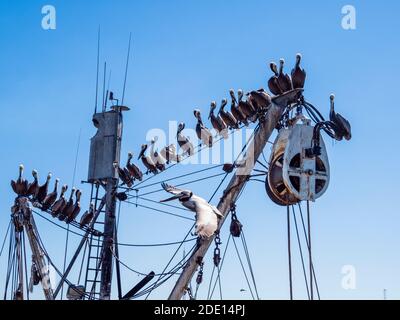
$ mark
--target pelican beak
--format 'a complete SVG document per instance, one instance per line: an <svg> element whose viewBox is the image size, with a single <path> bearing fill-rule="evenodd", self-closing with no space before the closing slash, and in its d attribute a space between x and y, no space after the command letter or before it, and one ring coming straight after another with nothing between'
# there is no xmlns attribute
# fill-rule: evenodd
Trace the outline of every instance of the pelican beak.
<svg viewBox="0 0 400 320"><path fill-rule="evenodd" d="M177 195L176 195L166 199L158 201L161 202L167 202L178 199L181 197L181 194Z"/></svg>

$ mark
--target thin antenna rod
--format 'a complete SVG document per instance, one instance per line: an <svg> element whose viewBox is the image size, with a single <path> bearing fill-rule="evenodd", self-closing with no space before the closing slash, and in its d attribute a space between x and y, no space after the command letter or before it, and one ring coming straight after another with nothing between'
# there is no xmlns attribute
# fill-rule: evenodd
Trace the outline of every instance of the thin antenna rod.
<svg viewBox="0 0 400 320"><path fill-rule="evenodd" d="M96 115L97 111L98 97L98 93L99 75L99 64L100 46L100 27L99 25L98 32L98 38L97 55L97 63L96 80L96 86L95 103L95 108L94 112Z"/></svg>
<svg viewBox="0 0 400 320"><path fill-rule="evenodd" d="M123 105L124 101L125 92L127 77L129 64L130 50L131 44L131 40L132 32L130 32L129 39L128 50L126 64L125 73L123 89L122 100L121 105Z"/></svg>
<svg viewBox="0 0 400 320"><path fill-rule="evenodd" d="M107 98L105 93L106 73L106 62L104 62L104 68L103 85L103 103L102 112L105 112L106 108Z"/></svg>

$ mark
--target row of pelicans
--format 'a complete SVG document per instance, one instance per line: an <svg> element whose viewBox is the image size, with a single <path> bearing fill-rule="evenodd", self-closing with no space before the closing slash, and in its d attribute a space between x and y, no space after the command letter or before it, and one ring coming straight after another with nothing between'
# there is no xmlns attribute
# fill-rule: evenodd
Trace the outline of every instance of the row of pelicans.
<svg viewBox="0 0 400 320"><path fill-rule="evenodd" d="M259 116L265 113L271 103L271 96L263 89L252 91L246 94L245 100L243 90L239 89L236 96L235 92L232 88L229 93L231 98L231 102L230 111L224 110L229 100L223 99L220 105L218 113L214 113L218 106L215 101L211 102L208 118L217 135L227 140L229 130L239 129L242 125L246 126L251 122L255 122ZM146 169L145 175L151 173L156 174L161 171L165 170L167 164L171 162L180 162L183 157L191 157L194 153L194 146L188 137L183 134L186 125L182 122L178 125L177 132L177 143L182 150L181 154L177 154L177 149L174 143L162 148L159 152L155 149L156 137L151 140L149 149L148 144L143 144L138 159L141 160ZM270 66L273 74L268 81L268 86L271 93L277 96L294 89L303 89L306 78L306 73L304 69L300 67L302 56L297 53L295 66L289 75L284 72L285 60L280 58L279 70L277 64L271 61ZM114 165L123 184L127 185L129 188L133 186L135 180L142 180L143 174L139 167L132 163L133 154L129 153L127 162L125 167L120 167L116 162ZM196 133L199 140L204 145L208 147L212 147L215 138L209 129L205 126L199 109L196 109L192 112L197 120ZM349 125L344 118L334 112L332 106L331 113L331 121L337 124L336 126L338 132L337 137L349 137ZM333 97L331 104L333 106Z"/></svg>
<svg viewBox="0 0 400 320"><path fill-rule="evenodd" d="M12 180L11 185L14 192L19 196L29 197L32 203L33 203L43 211L51 213L53 217L65 222L70 223L77 218L81 210L80 200L82 192L76 188L72 188L68 200L65 196L68 189L68 185L63 185L61 189L60 195L58 195L59 178L55 180L54 188L52 192L48 192L50 180L52 176L51 173L48 174L45 182L43 185L39 185L38 174L36 170L32 170L33 181L29 183L23 176L24 167L21 163L19 167L19 175L17 180ZM92 220L94 213L94 206L92 203L89 209L82 216L80 220L80 226L82 227L88 225Z"/></svg>

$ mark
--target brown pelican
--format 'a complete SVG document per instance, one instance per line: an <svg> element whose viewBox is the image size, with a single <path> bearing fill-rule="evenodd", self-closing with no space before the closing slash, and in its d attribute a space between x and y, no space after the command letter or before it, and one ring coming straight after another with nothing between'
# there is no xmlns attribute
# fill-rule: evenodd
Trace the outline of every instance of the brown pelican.
<svg viewBox="0 0 400 320"><path fill-rule="evenodd" d="M219 110L219 114L224 122L228 127L230 129L237 129L239 128L237 120L231 113L224 110L224 109L227 104L227 99L223 99Z"/></svg>
<svg viewBox="0 0 400 320"><path fill-rule="evenodd" d="M243 90L239 89L238 92L238 106L240 111L248 118L252 117L256 112L256 110L254 106L248 101L243 101Z"/></svg>
<svg viewBox="0 0 400 320"><path fill-rule="evenodd" d="M43 211L47 211L55 202L57 199L58 192L57 192L59 181L59 179L57 179L56 178L53 192L49 193L46 197L43 202L42 209Z"/></svg>
<svg viewBox="0 0 400 320"><path fill-rule="evenodd" d="M262 110L268 108L268 107L271 103L271 98L269 94L263 89L260 89L256 91L251 91L249 94L249 99L252 103L255 107L256 105L257 110Z"/></svg>
<svg viewBox="0 0 400 320"><path fill-rule="evenodd" d="M22 178L23 170L24 170L24 166L21 164L19 167L19 176L17 180L16 181L12 180L11 183L12 188L15 193L19 196L22 196L27 194L28 190L28 184L27 180Z"/></svg>
<svg viewBox="0 0 400 320"><path fill-rule="evenodd" d="M235 96L235 93L233 89L230 89L229 91L231 99L231 112L235 119L237 119L238 122L243 124L246 126L248 126L248 122L246 118L246 115L242 113L238 106L238 104L237 100Z"/></svg>
<svg viewBox="0 0 400 320"><path fill-rule="evenodd" d="M77 190L76 193L76 199L71 211L70 212L67 216L65 220L68 223L72 222L78 216L81 209L80 202L81 194L82 194L80 190Z"/></svg>
<svg viewBox="0 0 400 320"><path fill-rule="evenodd" d="M274 74L269 80L268 83L269 90L270 90L272 94L277 95L279 95L283 93L283 91L279 84L278 79L278 74L277 65L273 62L270 63L270 68Z"/></svg>
<svg viewBox="0 0 400 320"><path fill-rule="evenodd" d="M179 163L181 159L180 160L180 156L176 154L176 148L174 144L169 144L171 145L166 146L160 150L160 155L165 159L167 164L168 164L171 162L175 162Z"/></svg>
<svg viewBox="0 0 400 320"><path fill-rule="evenodd" d="M82 227L88 225L92 220L94 216L94 204L92 203L91 202L89 210L86 211L82 216L80 220L80 226Z"/></svg>
<svg viewBox="0 0 400 320"><path fill-rule="evenodd" d="M283 92L283 93L288 91L292 90L292 84L291 79L289 75L283 72L284 64L285 63L284 59L280 59L280 65L278 77L278 81L279 85Z"/></svg>
<svg viewBox="0 0 400 320"><path fill-rule="evenodd" d="M58 218L60 221L64 221L66 217L67 217L72 214L73 209L74 207L73 196L75 193L76 189L72 187L71 192L69 199L66 203L64 207L58 216Z"/></svg>
<svg viewBox="0 0 400 320"><path fill-rule="evenodd" d="M35 200L42 204L47 195L49 182L52 176L50 172L47 176L46 181L44 184L37 189L37 192L35 196Z"/></svg>
<svg viewBox="0 0 400 320"><path fill-rule="evenodd" d="M139 155L138 159L141 159L143 163L147 170L146 174L151 173L157 174L158 172L157 168L153 161L152 161L151 157L147 156L145 156L145 153L148 147L148 145L147 144L143 144L141 148L141 151Z"/></svg>
<svg viewBox="0 0 400 320"><path fill-rule="evenodd" d="M158 140L158 138L156 135L151 141L151 145L149 153L152 160L156 167L159 171L163 171L165 170L165 166L166 160L163 158L161 156L156 150L155 152L155 144Z"/></svg>
<svg viewBox="0 0 400 320"><path fill-rule="evenodd" d="M217 105L215 101L212 101L211 104L208 120L209 118L213 127L218 133L220 135L225 139L229 138L228 137L227 126L219 115L216 116L214 113L215 108L216 110Z"/></svg>
<svg viewBox="0 0 400 320"><path fill-rule="evenodd" d="M183 154L187 154L188 156L192 156L194 153L194 149L193 145L190 141L189 138L183 135L182 133L183 129L184 131L185 125L182 121L180 124L179 122L177 133L177 140L178 144L183 150Z"/></svg>
<svg viewBox="0 0 400 320"><path fill-rule="evenodd" d="M133 180L127 168L121 168L118 163L118 162L115 161L113 164L113 167L117 170L118 174L119 177L122 182L122 186L123 185L125 184L128 188L131 188L133 185Z"/></svg>
<svg viewBox="0 0 400 320"><path fill-rule="evenodd" d="M306 74L305 70L300 67L301 58L302 58L301 54L299 52L296 56L296 61L295 68L291 71L291 75L292 79L293 89L302 88L304 87L305 82L306 78Z"/></svg>
<svg viewBox="0 0 400 320"><path fill-rule="evenodd" d="M201 114L200 110L196 109L193 112L198 121L196 127L196 133L198 138L201 142L209 147L212 147L213 143L213 137L211 133L208 128L205 127L203 123L201 118Z"/></svg>
<svg viewBox="0 0 400 320"><path fill-rule="evenodd" d="M342 116L338 113L335 112L334 107L334 100L335 96L331 93L330 100L330 121L334 124L337 140L342 140L343 136L346 140L350 140L352 135L351 134L351 126L348 120L347 120Z"/></svg>
<svg viewBox="0 0 400 320"><path fill-rule="evenodd" d="M57 217L62 211L64 208L66 204L65 195L64 197L66 190L67 192L68 186L66 185L62 186L62 187L59 199L55 202L51 208L52 215L53 217Z"/></svg>
<svg viewBox="0 0 400 320"><path fill-rule="evenodd" d="M195 234L202 238L208 238L213 236L215 232L218 228L218 219L223 217L223 216L218 209L210 204L205 200L195 195L189 190L185 190L176 188L165 183L161 183L164 190L174 195L167 199L159 201L161 202L165 202L173 200L178 199L183 206L196 213L196 227Z"/></svg>
<svg viewBox="0 0 400 320"><path fill-rule="evenodd" d="M133 153L131 152L128 153L128 158L127 162L126 167L132 177L137 180L142 181L143 174L139 168L135 164L131 163L131 161L133 157Z"/></svg>
<svg viewBox="0 0 400 320"><path fill-rule="evenodd" d="M33 196L33 199L37 193L39 187L38 180L38 174L36 170L34 170L32 171L32 175L34 179L35 180L31 183L29 183L28 187L27 196Z"/></svg>

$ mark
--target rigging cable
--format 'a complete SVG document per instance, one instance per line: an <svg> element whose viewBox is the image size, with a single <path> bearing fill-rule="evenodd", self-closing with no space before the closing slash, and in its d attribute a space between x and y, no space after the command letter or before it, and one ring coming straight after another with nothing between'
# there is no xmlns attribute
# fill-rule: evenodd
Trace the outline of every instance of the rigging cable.
<svg viewBox="0 0 400 320"><path fill-rule="evenodd" d="M309 250L309 241L307 235L304 219L300 203L299 202L298 207L300 212L301 222L302 220L303 231L305 238L308 250ZM318 299L320 299L320 295L319 288L316 276L315 269L313 263L311 263L312 271L313 276L315 281L315 286L317 291Z"/></svg>
<svg viewBox="0 0 400 320"><path fill-rule="evenodd" d="M7 239L8 234L10 230L11 224L12 224L11 220L10 220L4 239L2 243L2 246L0 252L0 258L3 252L4 247Z"/></svg>
<svg viewBox="0 0 400 320"><path fill-rule="evenodd" d="M310 300L310 295L309 290L307 277L304 260L302 248L300 238L296 217L294 207L292 204L292 211L293 217L297 238L298 245L300 254L303 272L305 283L306 286L308 299Z"/></svg>
<svg viewBox="0 0 400 320"><path fill-rule="evenodd" d="M233 237L233 241L238 258L244 275L248 286L253 300L255 300L255 299L252 288L251 287L250 282L247 275L246 271L244 267L244 265L240 256L240 253L236 244L236 242L234 238Z"/></svg>
<svg viewBox="0 0 400 320"><path fill-rule="evenodd" d="M75 160L73 172L72 186L74 185L75 181L77 165L79 152L81 137L82 128L80 128L78 136L78 140L75 158ZM68 250L70 225L68 223L67 227L65 245L64 255L63 268L63 273L65 272L67 256ZM64 299L63 298L63 290L64 286L62 285L61 289L60 300Z"/></svg>

